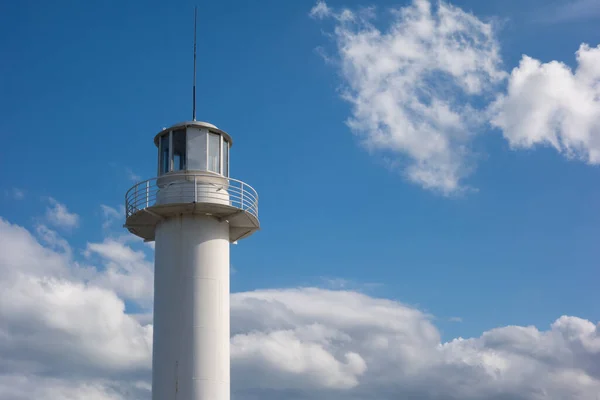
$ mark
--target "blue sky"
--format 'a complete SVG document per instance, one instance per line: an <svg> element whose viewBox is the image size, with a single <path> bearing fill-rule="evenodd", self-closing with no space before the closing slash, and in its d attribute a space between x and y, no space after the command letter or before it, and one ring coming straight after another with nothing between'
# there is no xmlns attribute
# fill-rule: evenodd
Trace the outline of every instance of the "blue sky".
<svg viewBox="0 0 600 400"><path fill-rule="evenodd" d="M344 123L350 107L337 95L340 79L315 51L315 47L330 45L323 33L332 27L308 17L312 3L267 1L257 5L206 3L199 9L198 116L228 131L235 140L232 156L232 176L250 183L260 192L262 232L233 248L232 262L237 272L232 284L235 291L257 288L321 284L321 277L347 279L357 285L379 283L371 292L421 306L441 318L459 316L465 322L444 327L452 335L470 335L497 325L532 323L542 327L563 313L594 319L600 318L594 303L597 274L600 193L598 168L566 159L550 148L511 153L497 131L484 132L478 140L483 156L469 182L480 192L449 199L410 184L365 152ZM127 170L144 179L154 176L156 156L152 138L162 127L190 118L192 3L102 4L55 5L42 1L5 4L2 47L12 55L3 65L2 129L5 139L2 162L15 173L3 173L2 187L23 189L28 195L21 203L3 198L4 217L28 226L41 196L53 196L84 217L80 232L69 239L80 246L99 235L99 204L118 206L131 184ZM595 20L548 24L530 22L545 2L489 4L466 0L455 4L483 16L505 20L498 31L506 67L515 67L522 54L574 65L574 52L581 42L591 42ZM380 2L381 9L398 3Z"/></svg>
<svg viewBox="0 0 600 400"><path fill-rule="evenodd" d="M231 176L251 184L259 193L262 231L232 248L232 292L310 286L356 290L408 304L432 314L444 340L476 336L497 326L522 325L545 329L563 314L598 322L597 290L600 226L600 170L588 151L600 148L598 113L588 124L589 142L573 156L541 142L515 149L506 132L485 122L469 133L469 173L460 176L461 190L441 191L407 177L405 167L416 154L406 147L367 149L362 140L373 140L373 132L353 131L346 122L356 116L352 103L340 95L353 84L342 71L335 28L355 33L365 28L386 32L395 19L385 9L410 5L402 1L330 0L327 15L309 16L315 1L274 1L248 2L228 0L199 3L198 60L198 119L213 123L233 136ZM101 204L118 209L133 182L155 176L156 149L151 139L164 127L191 118L191 95L193 2L47 2L31 1L3 3L0 13L0 48L5 56L0 64L0 128L4 145L1 150L0 205L3 219L32 231L44 217L49 196L79 216L78 228L61 231L78 260L88 244L106 239ZM583 42L595 49L600 11L592 1L457 1L451 3L493 27L492 39L499 45L497 70L509 74L525 54L545 64L555 60L577 69L575 53ZM371 5L378 6L372 28L345 27L336 18L344 7L354 10ZM482 110L488 105L484 97L505 93L510 78L507 74L471 104ZM123 234L118 221L110 234ZM571 135L563 125L562 141Z"/></svg>

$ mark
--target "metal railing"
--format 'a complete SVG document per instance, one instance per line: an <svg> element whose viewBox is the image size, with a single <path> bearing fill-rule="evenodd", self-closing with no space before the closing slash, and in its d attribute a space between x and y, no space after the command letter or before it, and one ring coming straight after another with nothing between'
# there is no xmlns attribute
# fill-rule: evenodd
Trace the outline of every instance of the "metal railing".
<svg viewBox="0 0 600 400"><path fill-rule="evenodd" d="M171 173L143 181L136 184L128 190L125 196L125 202L126 218L139 211L154 206L172 204L199 203L206 203L227 205L248 212L258 219L258 195L255 189L243 182L238 180L208 173L201 173L188 172L184 173Z"/></svg>

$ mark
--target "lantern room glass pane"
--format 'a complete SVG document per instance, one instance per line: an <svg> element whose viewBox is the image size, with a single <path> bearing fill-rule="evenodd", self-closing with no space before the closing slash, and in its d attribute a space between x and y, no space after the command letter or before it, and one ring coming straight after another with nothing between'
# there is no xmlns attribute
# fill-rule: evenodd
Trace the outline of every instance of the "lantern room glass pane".
<svg viewBox="0 0 600 400"><path fill-rule="evenodd" d="M193 127L188 127L186 135L187 146L186 161L186 170L194 170L207 171L207 132L201 129Z"/></svg>
<svg viewBox="0 0 600 400"><path fill-rule="evenodd" d="M229 144L227 140L223 139L223 148L222 152L223 156L223 175L227 177L229 176Z"/></svg>
<svg viewBox="0 0 600 400"><path fill-rule="evenodd" d="M173 130L173 138L172 142L173 146L173 171L186 170L186 130L184 129Z"/></svg>
<svg viewBox="0 0 600 400"><path fill-rule="evenodd" d="M163 174L169 172L169 134L166 134L160 137L160 147L161 151L160 158L160 173Z"/></svg>
<svg viewBox="0 0 600 400"><path fill-rule="evenodd" d="M210 132L208 140L208 170L213 172L220 173L220 135Z"/></svg>

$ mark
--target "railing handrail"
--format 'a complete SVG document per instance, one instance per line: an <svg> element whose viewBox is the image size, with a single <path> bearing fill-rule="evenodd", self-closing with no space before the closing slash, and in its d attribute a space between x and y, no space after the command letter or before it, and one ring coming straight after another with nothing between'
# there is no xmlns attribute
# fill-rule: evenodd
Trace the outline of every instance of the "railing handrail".
<svg viewBox="0 0 600 400"><path fill-rule="evenodd" d="M185 180L193 184L194 188L193 202L197 201L199 185L204 188L208 185L215 187L226 186L227 200L232 207L246 211L258 218L258 193L251 185L239 180L208 172L200 172L189 171L183 172L167 173L160 176L147 179L136 183L125 193L125 213L126 218L138 211L154 206L159 192L164 187L158 186L158 182L162 177L168 182L167 187ZM202 192L201 198L210 199L207 203L211 203L213 199L216 204L220 203L223 199L219 194ZM222 181L216 183L214 179Z"/></svg>
<svg viewBox="0 0 600 400"><path fill-rule="evenodd" d="M247 187L253 192L256 197L257 202L258 200L258 194L256 190L249 184L239 180L221 175L211 173L207 172L199 172L192 171L188 172L172 172L168 173L142 181L138 182L129 189L126 193L126 197L128 196L129 192L135 188L135 187L150 181L157 180L163 177L194 177L201 176L205 177L226 179L228 181L234 182Z"/></svg>

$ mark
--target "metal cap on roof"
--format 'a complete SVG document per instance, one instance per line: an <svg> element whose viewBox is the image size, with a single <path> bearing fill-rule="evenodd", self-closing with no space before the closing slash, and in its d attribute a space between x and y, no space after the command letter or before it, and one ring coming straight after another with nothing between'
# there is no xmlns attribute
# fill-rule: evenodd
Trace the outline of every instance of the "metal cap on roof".
<svg viewBox="0 0 600 400"><path fill-rule="evenodd" d="M220 134L226 139L227 139L231 148L232 144L232 139L230 135L224 131L218 128L214 125L210 123L201 121L187 121L185 122L178 123L170 127L164 129L159 132L154 138L154 142L157 147L158 145L158 141L160 136L169 131L180 128L195 127L203 128L207 129L212 132Z"/></svg>

